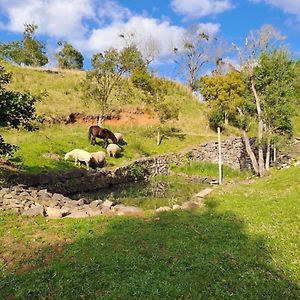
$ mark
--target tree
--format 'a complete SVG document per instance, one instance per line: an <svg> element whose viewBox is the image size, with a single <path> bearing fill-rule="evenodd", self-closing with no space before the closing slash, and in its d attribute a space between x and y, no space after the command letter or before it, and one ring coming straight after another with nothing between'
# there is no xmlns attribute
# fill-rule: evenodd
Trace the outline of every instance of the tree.
<svg viewBox="0 0 300 300"><path fill-rule="evenodd" d="M277 51L275 50L278 42L282 38L278 32L271 26L264 26L258 31L253 33L246 39L245 46L243 50L234 45L239 54L241 71L244 77L247 89L246 90L247 105L237 108L239 112L247 151L251 159L255 173L260 176L264 176L268 168L269 160L269 156L266 154L267 162L265 160L263 151L265 146L269 149L269 142L265 143L265 136L270 142L270 130L275 125L271 125L271 120L276 120L280 122L280 115L290 105L281 105L285 102L289 104L292 100L293 90L292 84L294 79L294 66L290 60L285 50L281 48ZM254 104L256 110L253 116L253 109L251 118L255 117L257 124L257 136L258 160L255 156L250 146L249 139L247 135L247 123L245 120L249 119L249 112L248 107ZM284 114L286 125L289 119L291 115L291 111L289 108ZM276 65L276 68L271 67Z"/></svg>
<svg viewBox="0 0 300 300"><path fill-rule="evenodd" d="M32 130L36 128L32 122L35 120L39 120L35 112L35 108L34 106L35 102L39 100L39 97L31 95L32 94L12 91L6 89L6 85L11 81L11 73L6 72L4 67L0 64L0 127L7 127L18 128L21 126L28 130ZM4 140L0 135L0 155L11 155L16 150L16 146L11 145L4 142Z"/></svg>
<svg viewBox="0 0 300 300"><path fill-rule="evenodd" d="M244 101L243 94L244 94L245 86L243 79L240 72L233 70L224 75L217 74L214 76L210 76L208 75L201 77L200 82L201 92L204 98L208 103L210 110L210 123L213 128L222 127L223 124L228 125L230 119L234 118L236 114L236 107L240 107L242 102ZM220 116L220 119L215 117Z"/></svg>
<svg viewBox="0 0 300 300"><path fill-rule="evenodd" d="M161 46L159 42L154 36L150 35L146 37L138 37L136 33L134 32L126 32L119 35L119 37L123 39L126 47L131 47L133 46L137 48L141 52L143 60L147 68L148 68L151 63L159 56L161 48Z"/></svg>
<svg viewBox="0 0 300 300"><path fill-rule="evenodd" d="M56 56L58 63L58 67L62 69L82 69L83 67L83 59L84 61L83 55L70 44L66 42L62 43L60 42L58 43L61 47L63 45L62 49L58 52Z"/></svg>
<svg viewBox="0 0 300 300"><path fill-rule="evenodd" d="M34 24L25 24L24 27L23 39L21 41L17 41L5 44L6 43L0 43L0 57L10 62L15 63L19 65L38 67L43 66L48 63L48 59L46 55L45 46L43 42L36 40L34 36L38 26Z"/></svg>
<svg viewBox="0 0 300 300"><path fill-rule="evenodd" d="M193 91L197 91L199 88L199 83L200 73L203 67L208 61L208 49L210 37L205 33L199 32L199 28L193 27L188 31L184 37L180 46L174 48L173 51L175 55L175 62L179 67L184 77L187 81L189 86Z"/></svg>
<svg viewBox="0 0 300 300"><path fill-rule="evenodd" d="M114 90L118 91L118 86L121 82L123 76L132 72L136 68L143 68L144 64L139 50L134 46L124 48L120 51L114 48L107 50L102 53L95 54L92 59L92 71L87 72L86 79L82 84L82 89L87 100L95 101L99 106L99 119L98 123L101 128L104 115L108 112L111 102L111 97Z"/></svg>
<svg viewBox="0 0 300 300"><path fill-rule="evenodd" d="M138 69L140 68L134 70L131 77L131 81L133 82L134 86L140 89L145 93L143 98L147 105L151 107L157 114L159 118L160 123L164 123L172 119L177 119L179 114L179 107L173 102L166 99L167 89L164 80L156 77L152 73L152 75L147 72L146 69ZM157 133L157 145L159 146L161 142L162 138L161 132L162 128L159 125Z"/></svg>

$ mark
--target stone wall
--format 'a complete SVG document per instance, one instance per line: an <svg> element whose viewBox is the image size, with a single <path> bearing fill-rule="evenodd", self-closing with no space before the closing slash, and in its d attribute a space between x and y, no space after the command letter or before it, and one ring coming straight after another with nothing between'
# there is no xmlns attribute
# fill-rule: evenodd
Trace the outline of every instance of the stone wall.
<svg viewBox="0 0 300 300"><path fill-rule="evenodd" d="M79 192L92 191L113 185L142 179L149 176L154 176L162 174L168 174L170 164L183 165L190 161L201 161L218 162L218 147L217 142L210 142L179 153L142 158L129 162L125 165L112 170L102 170L98 171L94 170L87 171L84 169L78 169L63 171L59 171L36 174L28 174L11 176L10 180L16 184L25 184L26 186L42 188L46 189L51 192L61 193L65 195L73 194ZM241 169L250 168L250 161L245 149L242 138L231 138L222 142L222 157L223 163L237 169Z"/></svg>

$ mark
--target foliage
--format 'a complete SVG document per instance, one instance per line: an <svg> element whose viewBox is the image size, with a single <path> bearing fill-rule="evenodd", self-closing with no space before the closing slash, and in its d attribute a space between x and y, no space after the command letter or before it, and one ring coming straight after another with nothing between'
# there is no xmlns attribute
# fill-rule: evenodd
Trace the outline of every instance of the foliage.
<svg viewBox="0 0 300 300"><path fill-rule="evenodd" d="M181 173L185 173L189 175L206 176L211 176L218 177L219 168L218 164L206 162L190 162L189 164L182 166L173 166L172 171L174 172ZM250 175L248 171L242 171L234 169L231 167L223 164L222 167L222 174L226 182L226 179L244 179Z"/></svg>
<svg viewBox="0 0 300 300"><path fill-rule="evenodd" d="M58 67L62 69L82 69L83 65L83 61L84 59L82 54L77 50L69 43L65 42L63 45L62 49L58 52L56 56L58 63ZM63 43L59 43L60 46Z"/></svg>
<svg viewBox="0 0 300 300"><path fill-rule="evenodd" d="M136 164L132 164L127 167L126 174L133 177L137 180L143 178L144 178L145 172L145 166L141 164L135 163Z"/></svg>
<svg viewBox="0 0 300 300"><path fill-rule="evenodd" d="M287 52L281 49L274 49L271 53L262 52L258 65L254 71L254 75L256 83L256 88L262 99L263 118L266 129L265 135L285 135L290 138L292 134L292 127L291 118L294 113L294 105L296 93L294 83L295 73L294 64Z"/></svg>
<svg viewBox="0 0 300 300"><path fill-rule="evenodd" d="M38 28L38 26L34 24L25 24L24 28L23 39L20 41L11 42L6 44L4 43L0 44L0 57L10 62L20 65L30 66L37 67L46 65L48 63L48 59L45 53L46 53L45 48L45 44L34 37L35 33Z"/></svg>
<svg viewBox="0 0 300 300"><path fill-rule="evenodd" d="M104 116L108 112L113 92L118 92L118 84L120 84L122 80L122 76L131 72L136 68L141 66L142 62L141 55L136 47L126 47L119 51L116 49L112 48L102 53L95 54L92 59L92 65L93 69L87 73L86 78L82 83L82 90L88 102L91 100L97 103L100 109L99 120L100 126Z"/></svg>
<svg viewBox="0 0 300 300"><path fill-rule="evenodd" d="M245 85L243 79L240 72L234 70L229 72L225 75L221 75L209 76L208 75L201 77L200 82L201 92L204 98L208 103L210 119L209 117L210 124L212 128L221 127L224 125L222 124L228 125L230 119L234 119L237 113L237 107L241 107L245 101L243 96L245 89Z"/></svg>
<svg viewBox="0 0 300 300"><path fill-rule="evenodd" d="M18 128L21 126L28 130L32 130L36 128L32 122L33 121L39 119L36 115L34 106L35 102L39 100L39 98L28 93L24 93L7 90L5 86L10 82L11 78L11 74L5 71L4 67L0 64L0 127L7 127ZM0 135L1 140L0 143L0 150L2 155L7 154L12 154L16 147L5 143Z"/></svg>

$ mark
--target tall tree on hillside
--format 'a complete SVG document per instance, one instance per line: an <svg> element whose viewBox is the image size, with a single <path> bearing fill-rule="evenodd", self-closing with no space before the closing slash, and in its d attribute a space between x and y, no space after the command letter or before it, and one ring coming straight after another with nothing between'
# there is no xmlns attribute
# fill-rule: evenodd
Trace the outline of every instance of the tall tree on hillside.
<svg viewBox="0 0 300 300"><path fill-rule="evenodd" d="M173 51L175 55L175 62L180 69L180 71L187 82L192 91L197 91L199 88L199 83L200 73L204 65L208 62L209 58L208 51L210 38L208 34L199 31L199 27L194 27L188 30L182 40L181 45L174 47Z"/></svg>
<svg viewBox="0 0 300 300"><path fill-rule="evenodd" d="M58 63L58 67L62 69L82 69L83 67L83 63L84 59L82 54L77 50L69 43L65 42L64 43L60 42L57 44L63 47L62 48L56 55L56 56Z"/></svg>
<svg viewBox="0 0 300 300"><path fill-rule="evenodd" d="M131 80L134 86L139 89L143 91L144 95L143 99L146 104L153 110L157 113L159 120L161 124L173 119L178 119L179 109L178 105L172 101L171 101L166 98L167 90L166 84L164 80L156 77L152 74L148 73L145 68L142 69L138 68L133 71L131 76ZM163 137L161 133L162 129L159 125L157 133L157 145L159 146Z"/></svg>
<svg viewBox="0 0 300 300"><path fill-rule="evenodd" d="M48 59L46 55L45 44L35 38L35 34L38 27L36 24L25 24L24 27L23 39L21 41L17 41L8 43L0 43L0 57L9 62L14 63L21 65L37 67L43 66L48 63Z"/></svg>
<svg viewBox="0 0 300 300"><path fill-rule="evenodd" d="M243 96L245 89L245 85L243 79L239 71L233 70L225 75L216 74L215 76L210 76L208 75L201 77L200 82L201 92L204 98L208 102L210 113L210 123L212 127L222 127L223 123L225 126L229 124L229 119L234 118L236 114L236 108L241 106L241 105L244 100ZM221 116L222 118L216 120L216 116Z"/></svg>
<svg viewBox="0 0 300 300"><path fill-rule="evenodd" d="M266 145L265 140L265 136L271 136L266 132L266 128L273 128L272 131L278 131L270 122L271 118L283 124L283 120L279 121L280 114L284 112L286 126L291 115L291 109L286 109L291 105L285 105L293 100L293 96L294 66L285 50L281 49L277 51L275 50L278 42L282 38L278 32L271 26L264 26L258 32L253 32L246 40L244 49L235 46L239 54L241 71L245 79L246 86L248 92L246 96L248 103L255 105L256 110L255 115L258 130L257 135L258 161L256 158L250 146L249 140L246 130L245 123L243 120L243 133L245 140L247 151L251 159L254 170L259 176L264 176L268 167L269 162L265 163L263 150ZM248 109L238 108L242 120L248 119ZM269 148L268 142L267 147Z"/></svg>
<svg viewBox="0 0 300 300"><path fill-rule="evenodd" d="M105 115L109 110L113 91L118 91L118 86L122 80L122 76L129 74L136 68L144 68L144 63L142 59L141 54L135 46L124 47L120 52L114 48L107 50L102 53L95 54L92 59L92 70L88 72L82 86L83 92L87 100L95 101L99 106L99 126L102 126L102 122Z"/></svg>
<svg viewBox="0 0 300 300"><path fill-rule="evenodd" d="M11 81L11 74L7 72L1 64L0 66L0 127L5 127L18 128L21 126L28 130L36 129L32 122L33 121L38 119L37 115L36 115L34 106L35 102L39 100L39 97L31 95L32 94L12 91L6 89L6 85ZM3 138L0 135L0 156L10 155L16 150L15 146L5 143Z"/></svg>
<svg viewBox="0 0 300 300"><path fill-rule="evenodd" d="M159 42L154 36L150 35L146 37L138 37L138 35L134 32L126 32L121 34L120 33L119 37L122 38L125 43L126 48L127 47L135 47L141 52L143 60L147 68L148 68L151 63L159 56L161 50L161 46Z"/></svg>

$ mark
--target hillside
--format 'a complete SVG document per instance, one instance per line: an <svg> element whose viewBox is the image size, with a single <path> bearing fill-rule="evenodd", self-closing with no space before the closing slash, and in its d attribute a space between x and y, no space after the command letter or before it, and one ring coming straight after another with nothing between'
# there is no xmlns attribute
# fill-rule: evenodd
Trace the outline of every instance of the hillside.
<svg viewBox="0 0 300 300"><path fill-rule="evenodd" d="M185 86L171 81L165 80L167 88L166 98L170 101L174 102L179 109L178 119L160 125L157 118L141 99L139 90L130 85L131 97L124 99L116 97L113 98L110 112L111 116L105 125L111 130L124 133L127 144L121 158L110 162L112 165L119 164L128 159L180 150L202 142L216 138L216 133L209 128L204 106ZM88 151L96 151L95 147L91 146L87 139L87 130L90 125L95 124L96 120L88 118L77 123L65 125L64 123L51 125L47 122L40 126L40 130L36 132L29 132L4 129L0 129L0 133L8 143L12 143L21 147L12 160L27 171L39 171L47 169L52 169L73 167L72 163L62 161L58 163L48 158L53 154L62 158L64 153L75 148L82 148ZM48 70L27 68L22 68L5 64L6 69L12 72L13 78L8 88L20 91L29 91L36 94L42 92L48 95L36 105L38 114L43 114L46 118L63 119L72 113L79 113L84 116L97 115L98 110L94 105L88 106L82 99L82 95L80 91L80 83L85 77L85 71ZM159 125L162 129L164 136L162 144L157 148L156 143L156 133ZM127 85L132 84L127 80Z"/></svg>

